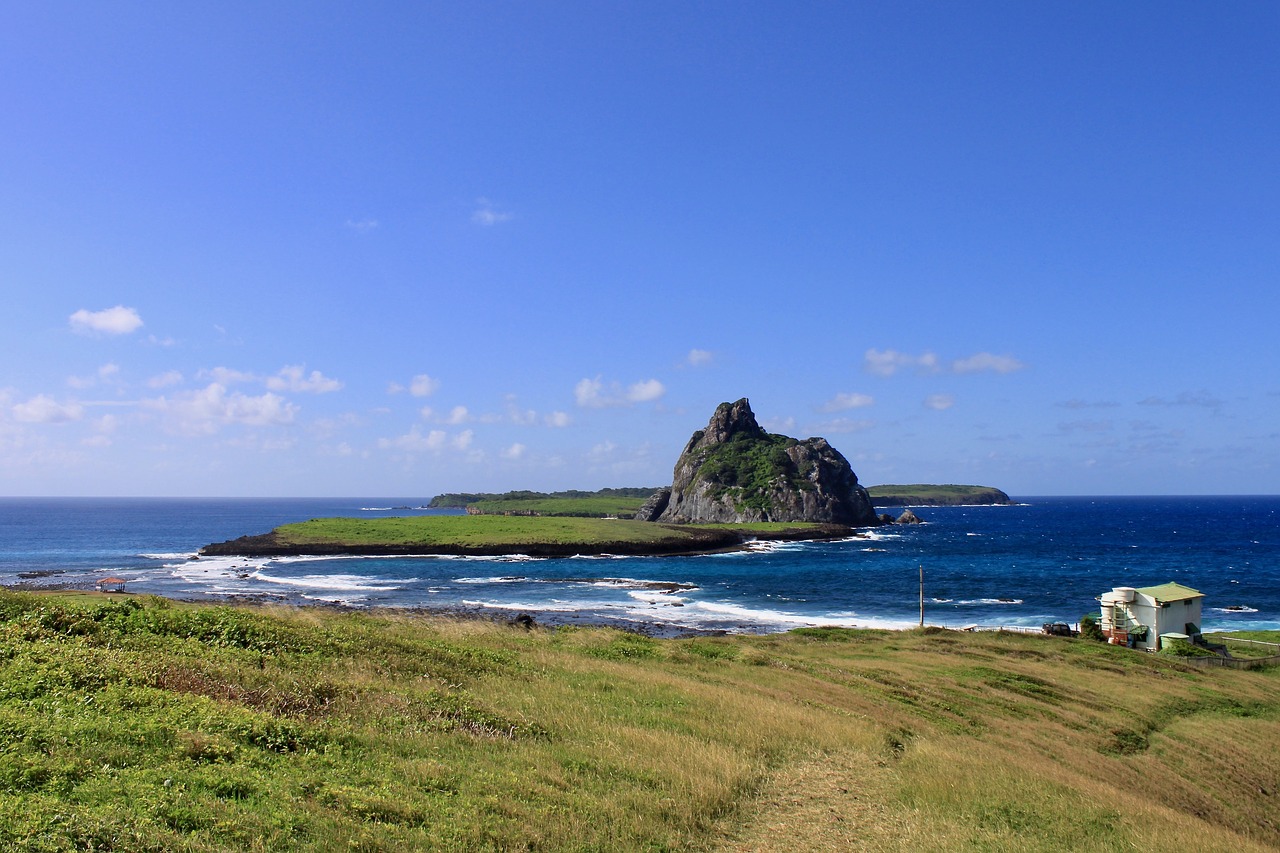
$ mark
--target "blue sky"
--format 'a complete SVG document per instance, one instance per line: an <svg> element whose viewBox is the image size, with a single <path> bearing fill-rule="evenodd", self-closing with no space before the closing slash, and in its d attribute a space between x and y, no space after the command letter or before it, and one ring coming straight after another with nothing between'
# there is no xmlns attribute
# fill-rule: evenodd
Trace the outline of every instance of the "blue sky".
<svg viewBox="0 0 1280 853"><path fill-rule="evenodd" d="M0 493L14 495L426 496L441 492L666 484L681 446L720 402L746 396L767 428L799 437L822 434L849 458L863 483L955 482L993 484L1017 495L1280 492L1280 63L1280 5L1273 3L331 3L48 3L11 6L0 34L0 272L4 357L0 365Z"/></svg>

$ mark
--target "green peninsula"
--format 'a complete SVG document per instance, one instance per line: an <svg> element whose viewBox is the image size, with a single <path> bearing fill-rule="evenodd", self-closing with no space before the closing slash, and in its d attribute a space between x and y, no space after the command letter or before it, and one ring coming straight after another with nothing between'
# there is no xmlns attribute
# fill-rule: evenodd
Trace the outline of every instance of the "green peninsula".
<svg viewBox="0 0 1280 853"><path fill-rule="evenodd" d="M657 524L632 520L554 516L465 515L370 518L328 518L283 525L269 532L205 546L200 553L206 556L399 555L493 556L515 554L545 557L584 555L660 555L707 552L736 548L753 539L790 540L837 538L851 535L852 529L842 525L807 523L775 523L684 525Z"/></svg>

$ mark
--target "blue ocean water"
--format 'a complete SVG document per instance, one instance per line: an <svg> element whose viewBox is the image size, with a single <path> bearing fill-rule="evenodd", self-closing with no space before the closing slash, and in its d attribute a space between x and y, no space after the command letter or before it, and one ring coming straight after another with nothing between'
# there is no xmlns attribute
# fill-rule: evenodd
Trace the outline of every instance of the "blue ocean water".
<svg viewBox="0 0 1280 853"><path fill-rule="evenodd" d="M1173 580L1204 592L1204 630L1280 628L1280 496L1216 497L1032 497L1008 507L941 507L916 509L926 524L883 528L840 542L767 544L738 553L685 557L552 559L403 557L382 558L192 559L201 545L268 530L283 523L318 517L423 514L421 499L139 499L0 498L0 584L87 588L108 575L126 579L128 591L191 599L253 599L297 603L439 608L504 613L531 612L550 622L646 623L670 630L695 629L766 632L806 625L908 627L919 622L919 572L924 571L926 623L958 627L966 624L1032 626L1059 620L1072 622L1097 609L1096 597L1114 586L1144 586Z"/></svg>

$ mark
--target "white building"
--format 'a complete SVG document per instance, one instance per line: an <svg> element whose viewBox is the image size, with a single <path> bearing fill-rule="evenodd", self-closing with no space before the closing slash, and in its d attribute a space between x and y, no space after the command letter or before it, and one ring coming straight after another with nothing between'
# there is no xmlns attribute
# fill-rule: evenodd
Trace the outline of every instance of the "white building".
<svg viewBox="0 0 1280 853"><path fill-rule="evenodd" d="M1100 597L1101 607L1100 627L1110 642L1153 651L1160 649L1160 636L1172 634L1193 637L1200 633L1203 594L1191 588L1172 582L1144 588L1118 587Z"/></svg>

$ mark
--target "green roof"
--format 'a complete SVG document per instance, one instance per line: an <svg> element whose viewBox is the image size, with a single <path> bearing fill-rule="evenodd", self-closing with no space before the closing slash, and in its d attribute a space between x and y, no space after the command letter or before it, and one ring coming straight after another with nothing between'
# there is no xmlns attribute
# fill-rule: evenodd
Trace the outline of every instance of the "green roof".
<svg viewBox="0 0 1280 853"><path fill-rule="evenodd" d="M1135 591L1144 595L1155 599L1159 602L1166 602L1184 600L1194 598L1203 597L1203 593L1175 582L1170 582L1161 585L1139 588Z"/></svg>

